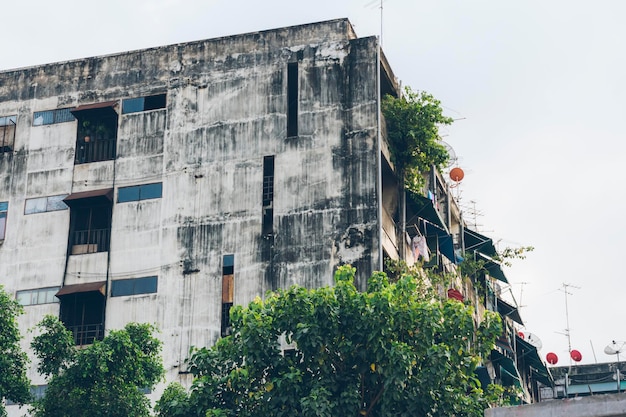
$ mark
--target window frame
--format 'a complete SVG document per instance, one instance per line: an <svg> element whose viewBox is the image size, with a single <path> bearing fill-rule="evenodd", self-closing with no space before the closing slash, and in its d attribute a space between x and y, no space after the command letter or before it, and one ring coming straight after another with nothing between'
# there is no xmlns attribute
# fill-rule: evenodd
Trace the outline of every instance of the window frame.
<svg viewBox="0 0 626 417"><path fill-rule="evenodd" d="M69 108L64 108L47 110L35 112L33 114L33 126L42 126L55 124L69 122L73 122L77 120L75 116L71 113L72 107L67 107ZM41 117L41 121L37 122L39 117Z"/></svg>
<svg viewBox="0 0 626 417"><path fill-rule="evenodd" d="M48 212L68 210L70 208L62 201L70 194L61 194L59 195L31 198L25 200L24 209L24 215L28 215ZM37 203L44 205L43 209L39 208ZM28 207L30 203L35 205L35 207Z"/></svg>
<svg viewBox="0 0 626 417"><path fill-rule="evenodd" d="M8 202L0 202L0 241L3 241L5 239L8 220Z"/></svg>
<svg viewBox="0 0 626 417"><path fill-rule="evenodd" d="M20 290L16 291L15 298L23 307L27 306L49 304L60 303L60 301L57 297L53 296L60 290L60 286L47 287L25 290ZM27 303L23 303L20 299L22 295L29 295L30 301ZM44 297L44 301L40 301L42 294ZM34 296L36 296L36 300L37 301L33 302ZM48 296L53 293L52 297ZM49 298L53 298L50 301Z"/></svg>
<svg viewBox="0 0 626 417"><path fill-rule="evenodd" d="M158 276L148 276L146 277L141 277L125 279L111 280L111 297L133 296L158 293ZM147 290L138 288L139 285L148 285L149 287ZM130 288L124 288L129 285L130 283Z"/></svg>
<svg viewBox="0 0 626 417"><path fill-rule="evenodd" d="M133 186L121 187L118 188L117 199L117 203L122 203L162 198L163 185L162 181L157 183L153 183L137 185ZM146 197L142 196L142 193L150 192Z"/></svg>
<svg viewBox="0 0 626 417"><path fill-rule="evenodd" d="M122 100L122 114L130 114L148 111L164 109L167 107L167 93L160 93L162 94L157 94L126 99Z"/></svg>

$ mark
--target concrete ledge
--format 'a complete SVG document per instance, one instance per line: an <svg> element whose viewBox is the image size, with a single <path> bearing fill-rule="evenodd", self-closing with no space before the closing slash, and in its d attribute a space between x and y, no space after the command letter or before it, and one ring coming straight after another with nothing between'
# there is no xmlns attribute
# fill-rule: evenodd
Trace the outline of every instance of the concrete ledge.
<svg viewBox="0 0 626 417"><path fill-rule="evenodd" d="M626 393L622 394L612 394L581 397L550 401L528 405L512 407L502 407L485 410L485 417L596 417L626 417Z"/></svg>

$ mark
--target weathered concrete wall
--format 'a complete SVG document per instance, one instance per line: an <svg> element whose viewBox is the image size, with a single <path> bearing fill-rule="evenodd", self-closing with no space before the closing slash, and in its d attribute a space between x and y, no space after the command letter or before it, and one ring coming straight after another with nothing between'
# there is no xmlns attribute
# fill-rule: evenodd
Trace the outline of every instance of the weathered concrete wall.
<svg viewBox="0 0 626 417"><path fill-rule="evenodd" d="M626 397L622 394L610 394L606 395L598 395L586 397L581 397L544 402L528 405L513 407L505 407L489 409L485 410L485 417L626 417Z"/></svg>
<svg viewBox="0 0 626 417"><path fill-rule="evenodd" d="M346 19L55 64L0 73L0 116L18 114L15 152L0 154L0 201L10 202L6 239L0 247L0 281L8 291L102 281L149 276L158 276L158 293L106 299L106 329L120 328L129 321L157 323L165 344L164 358L169 380L177 378L190 346L212 345L220 334L222 256L234 253L235 303L244 304L267 291L297 283L309 287L332 285L334 268L345 262L358 267L361 286L378 264L379 224L377 205L377 126L376 39L356 39ZM33 127L33 112L166 92L167 108L123 115L119 104L115 107L118 114L117 160L74 165L77 121ZM70 210L24 215L24 199L114 188L110 252L67 256ZM262 237L263 156L275 155L273 240ZM287 137L287 64L298 62L299 128L297 137ZM163 183L163 198L117 203L119 187L157 182ZM59 304L26 307L26 315L19 320L24 330L35 324L44 312L58 314ZM35 384L44 382L31 371Z"/></svg>

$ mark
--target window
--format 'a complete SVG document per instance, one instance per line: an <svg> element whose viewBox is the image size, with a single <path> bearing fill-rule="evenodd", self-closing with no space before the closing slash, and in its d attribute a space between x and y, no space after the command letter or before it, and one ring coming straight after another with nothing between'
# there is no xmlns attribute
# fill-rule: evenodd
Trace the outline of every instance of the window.
<svg viewBox="0 0 626 417"><path fill-rule="evenodd" d="M8 202L0 202L0 241L4 240L5 236L8 207Z"/></svg>
<svg viewBox="0 0 626 417"><path fill-rule="evenodd" d="M298 135L298 100L299 102L298 93L298 65L298 62L288 63L287 78L287 137L293 137Z"/></svg>
<svg viewBox="0 0 626 417"><path fill-rule="evenodd" d="M150 277L146 277L129 279L115 280L111 281L111 297L135 295L143 294L156 293L157 291L157 276L152 276Z"/></svg>
<svg viewBox="0 0 626 417"><path fill-rule="evenodd" d="M63 108L65 109L60 109L37 112L34 113L33 120L33 126L37 126L53 124L67 122L71 122L75 120L74 116L71 112L72 108Z"/></svg>
<svg viewBox="0 0 626 417"><path fill-rule="evenodd" d="M124 114L133 113L152 110L166 108L166 94L155 95L142 97L123 100L122 107L122 113Z"/></svg>
<svg viewBox="0 0 626 417"><path fill-rule="evenodd" d="M14 148L14 143L16 128L16 114L11 116L0 117L0 153L11 152Z"/></svg>
<svg viewBox="0 0 626 417"><path fill-rule="evenodd" d="M112 203L111 199L113 194L113 189L104 189L86 192L82 192L71 194L63 200L70 208L70 226L69 243L72 255L74 255L109 251L112 209Z"/></svg>
<svg viewBox="0 0 626 417"><path fill-rule="evenodd" d="M263 179L262 202L262 235L267 236L273 234L273 208L274 186L274 155L270 156L265 156L263 160Z"/></svg>
<svg viewBox="0 0 626 417"><path fill-rule="evenodd" d="M230 310L233 306L234 294L234 255L223 255L222 269L223 273L222 280L222 298L221 321L221 336L224 337L230 334L232 330L229 316Z"/></svg>
<svg viewBox="0 0 626 417"><path fill-rule="evenodd" d="M25 208L24 215L54 211L65 210L69 208L62 200L67 197L67 194L61 195L37 198L27 199L25 203Z"/></svg>
<svg viewBox="0 0 626 417"><path fill-rule="evenodd" d="M47 390L47 385L37 385L35 386L31 386L30 389L30 393L33 400L39 400L43 398L45 394L46 388ZM5 401L7 406L8 405L16 405L18 404L10 400L6 399Z"/></svg>
<svg viewBox="0 0 626 417"><path fill-rule="evenodd" d="M29 290L17 291L16 296L17 301L23 306L44 304L53 303L58 303L59 299L54 296L59 291L60 287L50 287L48 288L42 288Z"/></svg>
<svg viewBox="0 0 626 417"><path fill-rule="evenodd" d="M80 106L72 110L72 114L78 119L75 159L75 164L112 160L116 158L116 153L118 122L118 114L115 110L115 106L119 105L117 101L110 101L99 103L91 104Z"/></svg>
<svg viewBox="0 0 626 417"><path fill-rule="evenodd" d="M91 344L96 340L102 340L104 336L105 302L105 295L106 281L98 281L89 283L69 285L62 287L56 295L60 300L60 319L68 330L72 332L76 346Z"/></svg>
<svg viewBox="0 0 626 417"><path fill-rule="evenodd" d="M162 198L162 183L154 183L152 184L148 184L140 185L136 186L124 187L119 188L118 193L118 203L128 202L133 201L138 201L157 198Z"/></svg>

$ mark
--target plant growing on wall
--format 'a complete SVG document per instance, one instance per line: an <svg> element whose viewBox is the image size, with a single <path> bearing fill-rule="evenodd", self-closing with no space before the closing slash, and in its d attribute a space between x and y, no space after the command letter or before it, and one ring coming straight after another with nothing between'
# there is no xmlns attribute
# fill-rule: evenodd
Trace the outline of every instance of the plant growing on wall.
<svg viewBox="0 0 626 417"><path fill-rule="evenodd" d="M440 102L431 95L423 91L413 91L410 87L406 87L402 96L397 98L390 95L385 96L382 102L382 111L386 122L387 134L392 160L400 177L404 180L404 184L406 188L421 194L424 181L422 174L429 171L433 166L440 168L448 159L448 152L440 141L438 130L440 125L449 125L453 122L452 118L444 116Z"/></svg>
<svg viewBox="0 0 626 417"><path fill-rule="evenodd" d="M197 349L192 355L189 368L196 378L188 395L178 384L168 388L155 408L160 417L189 416L336 416L482 416L489 400L473 373L481 357L490 351L501 328L499 316L487 311L479 327L474 325L473 308L457 301L435 299L419 290L421 278L404 274L391 284L384 273L376 273L369 279L367 292L359 292L354 285L355 269L350 266L341 266L335 276L336 286L310 289L297 286L270 294L264 301L258 298L247 307L236 306L232 310L233 335L221 339L211 348ZM280 350L280 339L291 348Z"/></svg>

